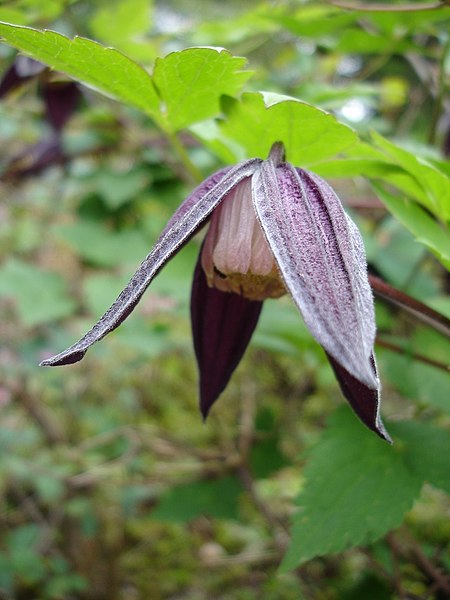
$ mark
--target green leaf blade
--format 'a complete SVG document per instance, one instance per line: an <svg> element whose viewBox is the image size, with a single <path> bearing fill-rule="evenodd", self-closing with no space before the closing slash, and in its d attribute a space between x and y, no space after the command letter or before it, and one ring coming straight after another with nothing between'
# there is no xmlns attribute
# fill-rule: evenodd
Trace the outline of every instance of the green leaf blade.
<svg viewBox="0 0 450 600"><path fill-rule="evenodd" d="M340 123L330 114L313 106L289 97L265 93L245 93L240 101L228 97L223 104L227 119L221 125L222 132L245 149L248 156L266 157L273 143L280 140L284 141L288 161L300 166L311 164L323 160L340 152L357 141L356 133L350 128Z"/></svg>
<svg viewBox="0 0 450 600"><path fill-rule="evenodd" d="M418 158L410 152L400 147L386 139L376 132L372 132L372 137L376 145L395 163L402 167L406 172L414 181L417 187L413 197L430 210L439 218L444 222L450 221L450 181L448 177L436 167Z"/></svg>
<svg viewBox="0 0 450 600"><path fill-rule="evenodd" d="M294 519L291 544L281 567L286 571L316 556L339 552L362 543L370 543L401 523L405 513L410 509L422 486L424 477L406 467L399 445L389 446L364 429L347 409L337 410L330 421L330 425L319 444L311 451L305 471L306 485L298 500L301 507Z"/></svg>
<svg viewBox="0 0 450 600"><path fill-rule="evenodd" d="M189 48L179 52L174 52L156 61L153 76L153 81L160 95L165 107L167 124L171 131L177 131L199 121L204 120L216 115L220 110L220 97L225 94L235 96L252 73L242 70L246 62L246 58L234 57L227 50L212 48Z"/></svg>
<svg viewBox="0 0 450 600"><path fill-rule="evenodd" d="M238 500L242 490L241 484L235 476L226 476L219 479L213 480L198 481L174 487L164 494L156 508L152 512L152 518L156 520L185 523L205 514L216 518L231 519L236 519L238 515Z"/></svg>
<svg viewBox="0 0 450 600"><path fill-rule="evenodd" d="M448 461L450 454L450 436L447 431L427 423L410 422L395 423L391 430L399 438L404 445L405 459L414 471L418 473L423 479L432 485L450 494L450 473Z"/></svg>
<svg viewBox="0 0 450 600"><path fill-rule="evenodd" d="M106 47L86 38L76 37L72 40L57 32L46 30L42 31L0 22L0 35L4 41L31 57L44 63L53 69L61 71L95 90L154 116L159 114L159 101L150 76L142 67L115 49Z"/></svg>
<svg viewBox="0 0 450 600"><path fill-rule="evenodd" d="M390 212L414 235L418 242L426 246L440 261L450 271L450 234L448 230L444 228L435 220L418 204L413 201L409 201L395 196L378 184L372 183L379 197L387 207Z"/></svg>
<svg viewBox="0 0 450 600"><path fill-rule="evenodd" d="M36 268L18 259L10 258L0 269L0 297L5 297L13 299L19 316L25 326L32 327L67 317L75 311L75 304L69 295L64 280L59 274Z"/></svg>

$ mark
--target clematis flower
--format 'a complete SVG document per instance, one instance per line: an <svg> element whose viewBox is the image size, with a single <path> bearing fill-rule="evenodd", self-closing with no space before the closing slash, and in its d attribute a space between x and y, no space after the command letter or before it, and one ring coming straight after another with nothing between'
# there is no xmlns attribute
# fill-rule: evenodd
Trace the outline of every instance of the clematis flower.
<svg viewBox="0 0 450 600"><path fill-rule="evenodd" d="M256 326L264 300L290 294L310 332L324 349L344 395L359 418L382 438L390 440L379 415L380 385L374 355L375 326L373 302L362 239L356 226L344 211L339 199L331 187L317 175L285 162L283 143L277 142L272 147L267 160L251 159L216 172L199 185L175 212L156 244L114 303L86 335L65 351L42 362L43 366L65 365L80 361L89 347L121 324L130 314L157 273L209 219L209 226L194 272L191 301L191 314L194 346L200 374L200 406L204 418L225 387L243 355Z"/></svg>

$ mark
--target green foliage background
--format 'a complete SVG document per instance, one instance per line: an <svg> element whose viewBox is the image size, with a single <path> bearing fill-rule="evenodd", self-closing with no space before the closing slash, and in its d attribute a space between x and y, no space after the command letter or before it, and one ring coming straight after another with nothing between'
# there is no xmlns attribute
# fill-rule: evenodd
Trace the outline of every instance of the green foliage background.
<svg viewBox="0 0 450 600"><path fill-rule="evenodd" d="M450 8L402 13L347 10L328 2L198 2L11 0L0 4L0 66L5 73L19 50L55 68L8 94L0 104L0 411L0 598L85 599L277 599L444 598L449 591L450 386L447 366L450 344L442 335L400 311L377 301L378 357L383 385L383 415L395 443L391 448L363 428L342 399L324 355L287 299L267 301L250 349L205 425L197 410L197 382L188 315L191 276L199 245L195 239L160 274L131 318L76 367L40 370L37 362L71 343L106 309L150 248L175 208L199 180L220 167L250 156L265 156L273 141L284 140L290 162L307 167L330 180L363 232L370 268L395 286L450 317L448 268L450 264L450 195L449 172L450 106L448 102ZM47 79L81 81L82 99L62 134L63 161L34 169L35 145L51 136L41 90Z"/></svg>

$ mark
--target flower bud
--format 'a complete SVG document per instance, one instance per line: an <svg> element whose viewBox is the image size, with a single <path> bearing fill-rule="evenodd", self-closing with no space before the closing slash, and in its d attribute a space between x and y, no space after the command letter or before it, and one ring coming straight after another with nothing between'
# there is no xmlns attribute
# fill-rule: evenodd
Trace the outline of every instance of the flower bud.
<svg viewBox="0 0 450 600"><path fill-rule="evenodd" d="M285 294L286 290L271 250L256 216L252 200L251 179L247 178L237 184L225 198L212 215L202 252L201 262L209 287L214 287L224 292L233 292L252 300L263 300L267 298L277 298Z"/></svg>

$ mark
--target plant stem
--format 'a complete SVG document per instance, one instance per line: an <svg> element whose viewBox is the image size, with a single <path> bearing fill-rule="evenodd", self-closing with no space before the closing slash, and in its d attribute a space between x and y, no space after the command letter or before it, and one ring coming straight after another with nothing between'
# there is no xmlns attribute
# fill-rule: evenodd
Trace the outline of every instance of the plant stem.
<svg viewBox="0 0 450 600"><path fill-rule="evenodd" d="M401 4L395 5L384 3L386 4L376 3L378 4L368 3L368 4L356 2L347 2L343 0L329 0L328 3L339 8L358 11L371 12L409 12L435 10L448 6L448 2L444 0L431 3L417 4Z"/></svg>
<svg viewBox="0 0 450 600"><path fill-rule="evenodd" d="M447 365L438 361L429 358L421 354L409 351L408 349L402 346L383 339L378 336L376 338L376 345L387 349L400 354L407 355L415 360L434 367L439 369L447 373L450 373L450 367Z"/></svg>
<svg viewBox="0 0 450 600"><path fill-rule="evenodd" d="M375 296L377 296L389 303L400 308L413 316L418 320L428 325L446 337L450 339L450 320L442 314L432 309L426 305L405 293L395 288L380 278L373 275L369 275L369 281Z"/></svg>
<svg viewBox="0 0 450 600"><path fill-rule="evenodd" d="M197 184L201 182L204 178L201 172L191 160L184 146L180 140L177 134L170 131L164 128L163 131L164 134L170 143L173 149L178 156L184 168L185 172L192 181Z"/></svg>

